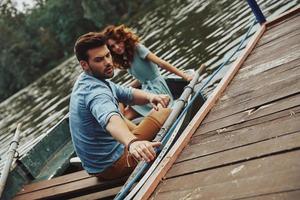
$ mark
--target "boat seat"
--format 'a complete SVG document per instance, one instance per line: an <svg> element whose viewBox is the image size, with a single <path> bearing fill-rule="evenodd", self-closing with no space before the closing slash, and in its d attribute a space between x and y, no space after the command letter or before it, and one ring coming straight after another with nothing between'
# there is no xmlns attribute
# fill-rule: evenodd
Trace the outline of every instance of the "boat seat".
<svg viewBox="0 0 300 200"><path fill-rule="evenodd" d="M78 196L87 195L97 193L99 198L109 198L115 195L117 191L112 192L108 192L115 188L117 188L124 184L127 178L127 177L109 181L104 181L100 180L96 177L89 175L86 171L82 170L82 171L77 172L58 177L48 180L32 183L24 186L20 192L15 196L14 200L33 199L67 199L74 198Z"/></svg>

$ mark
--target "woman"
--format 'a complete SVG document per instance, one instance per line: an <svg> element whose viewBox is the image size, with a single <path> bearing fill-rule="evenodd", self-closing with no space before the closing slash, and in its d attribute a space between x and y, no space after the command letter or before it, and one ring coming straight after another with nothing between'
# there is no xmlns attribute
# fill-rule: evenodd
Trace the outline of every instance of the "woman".
<svg viewBox="0 0 300 200"><path fill-rule="evenodd" d="M188 81L189 81L193 78L182 71L171 65L171 64L160 58L147 49L144 45L141 44L138 36L126 26L122 25L118 26L109 26L103 30L107 38L107 45L111 52L113 59L114 64L117 68L125 70L130 74L136 79L130 85L133 87L138 87L141 85L142 89L152 93L161 94L168 94L172 99L172 95L164 79L160 74L158 67L159 66L164 69L177 75ZM135 118L139 114L145 116L152 109L151 105L145 105L141 106L136 106L128 107L124 110L124 114L127 119L131 119Z"/></svg>

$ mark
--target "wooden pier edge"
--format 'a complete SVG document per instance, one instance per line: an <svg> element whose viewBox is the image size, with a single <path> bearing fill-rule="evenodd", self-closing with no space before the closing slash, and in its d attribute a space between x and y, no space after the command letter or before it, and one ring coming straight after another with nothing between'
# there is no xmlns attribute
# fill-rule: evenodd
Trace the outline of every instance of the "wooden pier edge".
<svg viewBox="0 0 300 200"><path fill-rule="evenodd" d="M194 133L205 117L214 105L235 75L246 59L250 54L268 27L272 26L279 23L284 20L300 12L300 6L298 6L291 10L284 13L271 21L264 23L261 28L257 32L251 41L250 41L241 57L235 62L231 68L226 74L220 83L206 102L198 112L187 127L163 160L159 165L152 175L145 183L141 189L136 195L134 199L148 199L155 189L159 183L176 160L180 153L187 144Z"/></svg>
<svg viewBox="0 0 300 200"><path fill-rule="evenodd" d="M250 54L255 47L255 46L266 30L266 23L261 26L247 46L240 58L237 59L229 71L225 75L220 83L205 103L197 113L178 139L174 145L170 150L166 156L153 173L153 175L148 179L140 190L136 195L134 199L148 199L167 172L171 167L183 149L188 143L190 139L205 117L214 105L235 75L246 59Z"/></svg>
<svg viewBox="0 0 300 200"><path fill-rule="evenodd" d="M270 21L268 21L265 23L267 28L268 27L275 25L273 24L277 24L286 19L300 12L300 6L296 6L296 7L282 14Z"/></svg>

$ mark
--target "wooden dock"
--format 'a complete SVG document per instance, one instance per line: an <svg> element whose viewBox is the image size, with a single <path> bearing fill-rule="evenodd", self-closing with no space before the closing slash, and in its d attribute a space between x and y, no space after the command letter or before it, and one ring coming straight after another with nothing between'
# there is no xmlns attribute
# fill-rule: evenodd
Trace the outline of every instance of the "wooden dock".
<svg viewBox="0 0 300 200"><path fill-rule="evenodd" d="M300 11L298 7L286 15L264 25L254 38L243 57L238 60L233 68L222 81L211 99L208 99L207 105L200 110L190 127L174 146L165 161L134 199L146 199L151 195L151 199L286 199L300 199ZM215 103L207 115L205 113ZM163 179L156 189L154 189L161 179ZM183 149L179 156L179 149Z"/></svg>
<svg viewBox="0 0 300 200"><path fill-rule="evenodd" d="M285 15L263 25L254 37L241 57L236 61L215 90L174 145L163 161L138 193L135 199L241 199L300 199L300 11L299 6ZM124 180L103 183L83 171L50 180L25 186L14 199L64 199L68 198L81 199L111 199L119 190Z"/></svg>

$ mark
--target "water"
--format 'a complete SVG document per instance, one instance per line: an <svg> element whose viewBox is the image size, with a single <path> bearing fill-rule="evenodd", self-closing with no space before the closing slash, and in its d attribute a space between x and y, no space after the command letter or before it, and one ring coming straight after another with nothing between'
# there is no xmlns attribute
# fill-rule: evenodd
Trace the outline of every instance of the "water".
<svg viewBox="0 0 300 200"><path fill-rule="evenodd" d="M143 43L158 55L170 62L180 69L185 69L198 68L202 63L206 63L208 73L203 76L206 77L213 71L236 49L239 42L251 24L254 18L246 1L234 0L236 1L214 0L209 1L199 0L179 0L161 1L156 0L147 10L134 17L129 25L142 37ZM0 150L1 159L0 164L1 169L3 165L3 158L13 135L18 122L22 122L22 126L21 130L23 135L20 142L19 151L21 156L25 154L32 146L40 141L55 124L65 116L68 112L69 95L74 81L81 71L76 60L72 57L44 76L35 82L0 104L0 139L1 143ZM289 9L298 5L300 0L267 0L258 2L266 16L271 19ZM230 66L230 62L212 81L204 92L208 96ZM131 78L127 75L114 79L118 82L128 83ZM256 25L251 33L252 35L260 26Z"/></svg>

